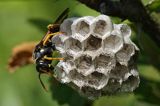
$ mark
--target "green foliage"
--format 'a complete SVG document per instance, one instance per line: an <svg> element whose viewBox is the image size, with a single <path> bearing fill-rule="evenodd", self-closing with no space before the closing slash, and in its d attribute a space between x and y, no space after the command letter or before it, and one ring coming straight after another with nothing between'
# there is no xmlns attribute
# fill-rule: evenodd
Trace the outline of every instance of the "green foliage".
<svg viewBox="0 0 160 106"><path fill-rule="evenodd" d="M147 8L150 10L148 11L154 12L152 11L156 12L160 12L160 1L158 0L154 0L154 1L147 5Z"/></svg>
<svg viewBox="0 0 160 106"><path fill-rule="evenodd" d="M70 17L75 16L93 15L94 16L98 15L99 13L90 9L83 5L73 0L58 0L36 1L28 0L30 1L22 0L16 1L6 0L8 1L2 0L0 2L0 52L0 80L1 84L0 91L0 106L55 106L87 106L91 105L96 106L156 106L160 105L160 68L159 70L160 62L160 48L158 48L150 38L148 38L146 33L140 30L142 29L130 22L129 23L133 31L133 35L132 36L133 40L139 44L142 51L138 62L138 66L140 73L141 83L139 87L134 94L123 94L119 95L102 97L92 103L91 101L87 101L86 98L81 97L79 94L69 87L63 84L61 84L55 81L50 85L51 92L46 93L42 88L38 80L37 73L35 69L35 65L29 65L17 70L17 72L13 74L9 74L6 68L8 59L11 53L11 49L16 45L23 42L30 41L39 41L47 30L46 26L54 21L63 10L68 7L70 8ZM149 5L150 11L159 11L159 1L157 0L157 2L153 2L154 4ZM114 22L118 23L121 22L121 19L113 17ZM44 82L50 84L51 80Z"/></svg>
<svg viewBox="0 0 160 106"><path fill-rule="evenodd" d="M54 79L52 81L52 78L50 82L51 84L52 96L54 100L58 100L57 101L60 105L64 105L65 104L69 106L76 106L74 105L79 106L83 106L87 104L88 102L86 98L84 98L77 93L79 92L77 92L71 88L64 84L62 84L58 82Z"/></svg>

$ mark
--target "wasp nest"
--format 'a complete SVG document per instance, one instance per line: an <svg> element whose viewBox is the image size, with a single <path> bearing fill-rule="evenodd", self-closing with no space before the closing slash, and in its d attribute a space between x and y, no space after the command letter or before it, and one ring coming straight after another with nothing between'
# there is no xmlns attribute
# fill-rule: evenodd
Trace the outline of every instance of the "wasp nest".
<svg viewBox="0 0 160 106"><path fill-rule="evenodd" d="M139 75L137 71L136 62L137 57L138 49L134 43L130 39L131 33L131 29L127 25L121 24L113 24L108 16L102 15L96 17L87 16L79 18L71 18L67 19L61 24L60 31L67 33L65 34L59 35L52 37L52 42L55 43L56 48L60 53L65 60L59 62L56 67L56 78L62 82L68 84L77 90L82 94L92 99L100 96L113 94L121 92L131 92L138 87L139 83Z"/></svg>

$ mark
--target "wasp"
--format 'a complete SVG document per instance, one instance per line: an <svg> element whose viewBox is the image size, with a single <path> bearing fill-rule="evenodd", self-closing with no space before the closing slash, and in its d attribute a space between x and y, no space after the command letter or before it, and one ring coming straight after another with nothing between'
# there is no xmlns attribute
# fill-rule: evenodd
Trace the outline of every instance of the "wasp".
<svg viewBox="0 0 160 106"><path fill-rule="evenodd" d="M42 86L45 90L47 90L41 79L41 74L45 74L52 75L53 73L54 68L51 64L53 60L63 60L63 58L53 58L52 55L54 51L56 51L55 45L52 41L51 43L51 38L56 35L60 35L65 33L64 32L60 32L60 25L68 16L69 9L67 9L69 8L65 9L62 13L56 20L53 24L49 24L48 27L48 31L41 40L35 47L35 49L33 53L33 58L35 61L36 65L36 69L39 74L39 79Z"/></svg>

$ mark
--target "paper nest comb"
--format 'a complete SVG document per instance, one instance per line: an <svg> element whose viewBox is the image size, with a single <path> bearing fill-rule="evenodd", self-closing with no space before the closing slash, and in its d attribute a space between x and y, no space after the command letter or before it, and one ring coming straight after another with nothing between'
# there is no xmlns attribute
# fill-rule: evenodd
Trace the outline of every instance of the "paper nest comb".
<svg viewBox="0 0 160 106"><path fill-rule="evenodd" d="M139 75L137 71L136 62L137 58L137 54L139 50L136 46L130 39L131 33L131 29L127 25L123 24L113 24L108 16L101 15L97 17L87 16L79 18L71 18L67 19L62 23L60 27L60 31L67 33L64 35L59 35L52 37L52 41L55 45L57 50L59 51L61 55L65 60L59 62L56 67L56 78L60 81L67 84L89 98L92 99L105 95L115 94L121 92L131 92L137 88L139 84Z"/></svg>

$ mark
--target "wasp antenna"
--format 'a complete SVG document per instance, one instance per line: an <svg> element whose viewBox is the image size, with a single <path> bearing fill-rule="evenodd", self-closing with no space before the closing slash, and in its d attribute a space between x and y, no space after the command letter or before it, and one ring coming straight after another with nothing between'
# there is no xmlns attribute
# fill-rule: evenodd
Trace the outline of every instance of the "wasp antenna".
<svg viewBox="0 0 160 106"><path fill-rule="evenodd" d="M43 88L47 93L48 91L48 90L41 79L41 74L43 73L39 73L39 80Z"/></svg>

